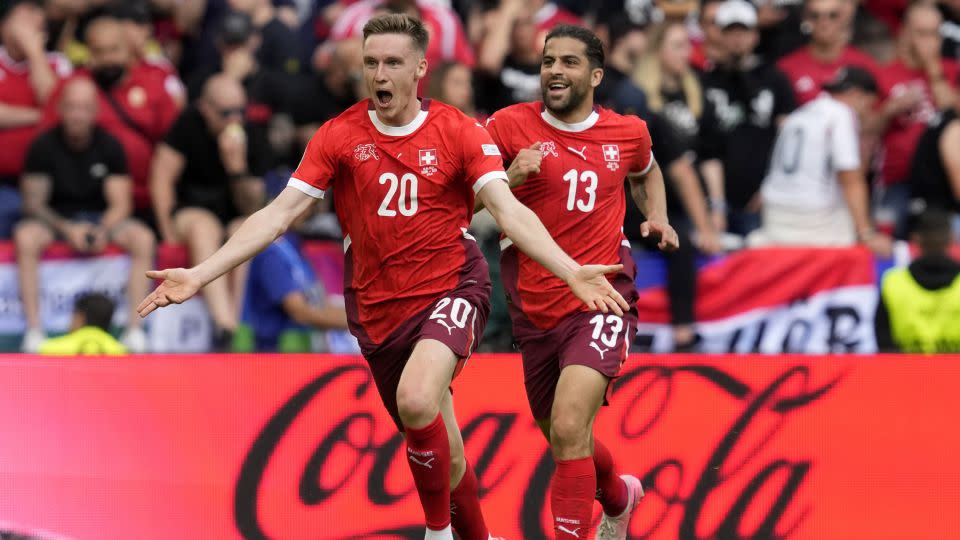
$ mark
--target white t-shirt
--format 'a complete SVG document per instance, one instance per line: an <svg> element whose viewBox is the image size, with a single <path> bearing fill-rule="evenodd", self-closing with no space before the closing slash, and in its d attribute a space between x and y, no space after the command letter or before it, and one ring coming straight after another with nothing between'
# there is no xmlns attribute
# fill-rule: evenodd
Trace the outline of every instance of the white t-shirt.
<svg viewBox="0 0 960 540"><path fill-rule="evenodd" d="M782 126L774 149L769 171L761 190L764 203L798 209L823 210L846 206L837 178L837 172L859 169L861 164L857 120L852 109L825 93L788 115Z"/></svg>

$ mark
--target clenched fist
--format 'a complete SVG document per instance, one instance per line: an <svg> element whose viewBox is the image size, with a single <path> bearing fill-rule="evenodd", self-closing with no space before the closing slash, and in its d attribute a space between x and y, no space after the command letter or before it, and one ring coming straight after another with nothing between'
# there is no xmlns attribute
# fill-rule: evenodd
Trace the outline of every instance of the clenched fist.
<svg viewBox="0 0 960 540"><path fill-rule="evenodd" d="M536 142L528 148L520 150L506 171L509 179L510 188L514 188L524 183L529 175L539 173L542 159L542 155L540 150L541 142Z"/></svg>

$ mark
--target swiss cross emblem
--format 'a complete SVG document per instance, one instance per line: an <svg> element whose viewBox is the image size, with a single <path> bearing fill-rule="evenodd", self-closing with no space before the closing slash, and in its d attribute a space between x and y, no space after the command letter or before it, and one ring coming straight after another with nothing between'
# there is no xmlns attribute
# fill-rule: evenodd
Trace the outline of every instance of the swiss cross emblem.
<svg viewBox="0 0 960 540"><path fill-rule="evenodd" d="M612 171L619 169L620 153L618 145L611 144L609 145L602 145L602 152L608 168Z"/></svg>
<svg viewBox="0 0 960 540"><path fill-rule="evenodd" d="M430 176L437 171L438 158L436 149L419 149L419 166L420 164L422 174L426 176Z"/></svg>

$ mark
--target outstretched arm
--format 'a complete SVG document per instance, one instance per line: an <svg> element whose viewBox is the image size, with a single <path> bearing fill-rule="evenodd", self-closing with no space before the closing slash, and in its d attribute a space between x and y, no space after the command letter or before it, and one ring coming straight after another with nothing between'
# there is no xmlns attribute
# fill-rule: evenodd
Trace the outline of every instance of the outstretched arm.
<svg viewBox="0 0 960 540"><path fill-rule="evenodd" d="M671 251L677 249L679 245L677 234L669 224L667 214L665 186L663 176L658 164L654 161L646 173L629 175L631 194L637 206L647 219L641 226L641 236L646 237L652 234L661 237L657 247L664 251Z"/></svg>
<svg viewBox="0 0 960 540"><path fill-rule="evenodd" d="M622 265L591 265L581 266L561 249L552 238L536 214L517 200L506 183L501 181L492 181L482 188L478 196L505 233L518 248L566 283L574 294L589 307L606 313L611 310L619 316L630 307L623 298L610 284L605 275L617 272L622 269Z"/></svg>
<svg viewBox="0 0 960 540"><path fill-rule="evenodd" d="M287 230L292 222L314 202L314 198L294 188L287 187L268 205L250 216L227 242L209 258L188 269L181 268L147 272L147 277L164 280L138 307L138 312L142 318L160 307L164 307L172 303L181 303L194 295L204 286L249 259L262 250Z"/></svg>

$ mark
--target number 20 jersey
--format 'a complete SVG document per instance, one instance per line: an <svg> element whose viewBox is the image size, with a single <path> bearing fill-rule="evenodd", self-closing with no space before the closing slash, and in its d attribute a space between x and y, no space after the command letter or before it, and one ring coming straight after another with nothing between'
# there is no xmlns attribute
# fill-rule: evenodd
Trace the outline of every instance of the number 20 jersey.
<svg viewBox="0 0 960 540"><path fill-rule="evenodd" d="M564 123L550 114L540 102L519 104L502 109L489 118L486 127L509 164L522 149L539 142L542 159L539 173L529 176L525 183L513 190L517 198L536 213L560 247L580 264L625 264L625 271L634 279L633 261L621 251L630 246L622 232L626 202L624 184L627 173L645 173L652 167L653 157L650 136L644 121L634 116L624 116L598 106L585 121L575 124ZM552 329L566 316L587 309L560 280L522 253L517 253L516 283L504 284L510 293L510 301L537 329ZM515 249L507 238L500 242L502 250ZM505 267L504 280L508 278Z"/></svg>
<svg viewBox="0 0 960 540"><path fill-rule="evenodd" d="M490 181L506 181L501 155L484 128L455 108L436 101L423 100L418 116L407 126L388 126L379 121L369 100L364 100L321 126L309 142L303 159L287 184L319 199L332 187L337 216L345 235L345 300L351 329L366 353L371 352L403 322L426 309L442 295L456 287L461 273L469 266L485 263L475 242L466 231L473 213L475 195Z"/></svg>

